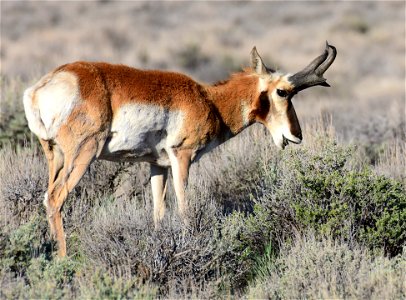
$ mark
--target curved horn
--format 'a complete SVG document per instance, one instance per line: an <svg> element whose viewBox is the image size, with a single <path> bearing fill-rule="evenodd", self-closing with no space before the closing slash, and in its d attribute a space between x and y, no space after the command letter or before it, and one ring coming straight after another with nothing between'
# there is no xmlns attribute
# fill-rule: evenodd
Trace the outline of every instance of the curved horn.
<svg viewBox="0 0 406 300"><path fill-rule="evenodd" d="M327 57L319 66L316 71L318 75L322 76L325 72L330 66L334 61L336 57L337 53L337 51L335 47L331 45L330 46L326 40L326 49L325 54L327 51Z"/></svg>
<svg viewBox="0 0 406 300"><path fill-rule="evenodd" d="M301 71L289 77L288 79L294 86L297 92L301 90L305 89L309 87L319 85L329 87L330 85L326 81L323 75L327 69L328 69L335 59L337 52L336 48L333 46L328 44L326 40L326 46L325 50L322 55L319 56L315 59L305 68Z"/></svg>

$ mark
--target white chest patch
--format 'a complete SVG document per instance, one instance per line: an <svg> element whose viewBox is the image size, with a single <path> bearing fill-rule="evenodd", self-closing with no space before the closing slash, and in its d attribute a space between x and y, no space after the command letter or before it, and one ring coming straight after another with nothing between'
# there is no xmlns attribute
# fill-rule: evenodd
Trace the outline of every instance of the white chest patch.
<svg viewBox="0 0 406 300"><path fill-rule="evenodd" d="M143 161L143 157L148 161L152 157L158 160L163 152L168 153L166 151L180 142L178 135L183 123L183 113L180 111L170 111L162 107L158 106L142 104L127 104L120 108L113 118L111 133L111 137L106 143L102 152L102 157L113 157L118 159L123 155L132 160Z"/></svg>

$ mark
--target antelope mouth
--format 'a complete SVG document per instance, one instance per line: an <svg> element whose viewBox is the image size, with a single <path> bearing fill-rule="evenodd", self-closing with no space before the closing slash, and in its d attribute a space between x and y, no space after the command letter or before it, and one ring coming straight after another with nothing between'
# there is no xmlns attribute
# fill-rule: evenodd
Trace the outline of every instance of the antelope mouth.
<svg viewBox="0 0 406 300"><path fill-rule="evenodd" d="M282 144L282 149L283 149L290 143L296 144L300 144L301 143L301 139L295 137L295 139L289 139L283 135L282 136L283 139Z"/></svg>
<svg viewBox="0 0 406 300"><path fill-rule="evenodd" d="M295 137L295 139L289 139L284 136L282 137L288 141L288 142L296 144L300 144L302 141L302 139Z"/></svg>
<svg viewBox="0 0 406 300"><path fill-rule="evenodd" d="M283 149L289 144L289 140L283 135L282 136L283 139L282 144L282 149Z"/></svg>

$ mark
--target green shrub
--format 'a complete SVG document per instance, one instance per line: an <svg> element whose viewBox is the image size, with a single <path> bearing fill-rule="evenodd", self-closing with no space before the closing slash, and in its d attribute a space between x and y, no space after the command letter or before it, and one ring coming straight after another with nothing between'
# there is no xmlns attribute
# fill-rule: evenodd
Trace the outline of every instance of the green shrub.
<svg viewBox="0 0 406 300"><path fill-rule="evenodd" d="M221 239L218 244L222 252L226 253L227 263L225 266L225 271L230 279L232 289L240 290L244 288L247 282L251 280L255 274L253 271L258 262L258 258L263 255L269 242L272 231L270 224L265 220L261 220L259 215L254 213L247 215L241 212L234 212L225 219L221 228Z"/></svg>
<svg viewBox="0 0 406 300"><path fill-rule="evenodd" d="M406 192L402 184L386 177L376 175L368 167L357 171L351 165L354 154L354 148L339 146L331 140L325 142L316 149L303 148L285 150L280 156L259 164L256 186L253 196L257 196L252 213L242 212L235 212L226 217L221 226L221 245L228 254L229 269L227 271L235 287L242 286L259 274L258 265L263 265L264 252L268 261L272 261L278 254L280 248L289 244L298 233L303 233L311 229L317 235L326 236L345 241L351 246L361 244L379 253L383 249L388 255L393 256L400 253L405 242L406 225Z"/></svg>
<svg viewBox="0 0 406 300"><path fill-rule="evenodd" d="M53 246L46 236L46 231L47 225L46 221L38 216L34 216L30 221L22 225L10 233L1 233L1 244L0 248L2 255L0 259L0 272L1 276L0 281L4 288L0 294L0 298L26 298L59 299L65 297L70 298L71 290L70 286L77 267L77 263L69 259L57 260L52 260L52 248Z"/></svg>
<svg viewBox="0 0 406 300"><path fill-rule="evenodd" d="M27 271L27 279L29 287L26 289L25 293L29 298L56 299L71 298L74 291L72 287L75 274L80 267L79 266L78 262L68 258L60 259L56 259L51 261L44 255L42 255L37 258L31 260L30 265Z"/></svg>
<svg viewBox="0 0 406 300"><path fill-rule="evenodd" d="M261 255L256 257L255 262L256 260L256 262L253 268L253 275L257 278L262 278L262 279L266 278L270 274L272 270L272 266L273 266L278 256L276 251L271 243L269 243L265 248L264 253Z"/></svg>
<svg viewBox="0 0 406 300"><path fill-rule="evenodd" d="M73 258L52 258L52 246L45 237L46 227L46 221L37 216L9 234L0 231L0 248L2 255L0 259L0 282L2 286L0 293L0 298L14 299L19 298L64 299L80 296L86 298L99 298L118 299L135 298L139 299L154 298L154 289L147 288L142 285L137 277L128 278L112 276L108 271L101 272L98 268L95 272L92 266L87 263L83 256L77 256Z"/></svg>
<svg viewBox="0 0 406 300"><path fill-rule="evenodd" d="M56 285L60 286L71 283L74 275L78 266L78 263L68 258L56 259L51 261L47 259L45 255L42 255L37 258L32 260L29 268L28 269L28 276L30 283L34 285L37 284L43 280L55 280Z"/></svg>
<svg viewBox="0 0 406 300"><path fill-rule="evenodd" d="M353 155L351 148L338 146L333 143L326 143L322 152L314 153L305 149L294 149L283 154L279 167L279 173L270 192L260 199L258 205L266 208L270 214L275 213L275 203L285 202L295 227L300 230L310 227L321 233L330 233L336 237L344 237L350 241L354 239L367 245L371 248L382 248L390 255L399 254L406 239L406 192L402 184L394 180L374 174L370 168L366 167L362 171L352 170L347 166Z"/></svg>
<svg viewBox="0 0 406 300"><path fill-rule="evenodd" d="M46 253L50 254L51 248L51 244L46 240L45 235L47 223L38 216L34 216L31 221L21 226L16 230L8 234L3 233L2 236L1 248L2 255L0 259L0 265L1 269L11 272L17 276L21 276L25 275L31 263L33 258L38 257L42 253Z"/></svg>
<svg viewBox="0 0 406 300"><path fill-rule="evenodd" d="M332 141L326 141L317 149L299 148L285 150L279 158L263 162L264 167L259 169L261 180L257 182L256 199L252 214L236 213L228 217L231 230L227 235L236 249L244 248L250 261L257 255L262 253L270 239L276 251L281 244L290 240L296 233L305 231L310 228L321 234L326 234L338 238L343 238L349 242L356 242L367 245L371 249L384 249L387 255L397 255L401 250L406 238L406 192L402 184L394 180L374 174L370 168L365 167L361 170L355 170L350 166L354 155L354 149L337 145Z"/></svg>

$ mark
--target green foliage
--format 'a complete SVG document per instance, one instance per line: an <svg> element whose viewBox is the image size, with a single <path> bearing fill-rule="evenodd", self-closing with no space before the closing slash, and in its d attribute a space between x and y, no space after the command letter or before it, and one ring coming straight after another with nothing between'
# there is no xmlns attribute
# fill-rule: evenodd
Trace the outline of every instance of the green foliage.
<svg viewBox="0 0 406 300"><path fill-rule="evenodd" d="M256 183L257 188L255 192L258 197L254 204L253 213L235 212L226 217L221 227L222 245L229 253L229 261L235 260L238 267L234 266L227 270L236 286L244 286L244 282L250 281L257 277L265 277L281 247L289 244L300 234L312 229L315 235L325 236L344 241L352 247L356 245L364 245L378 253L382 250L391 257L400 253L405 242L406 226L406 193L402 184L386 177L375 175L370 168L364 167L361 171L350 168L354 154L354 148L340 146L333 142L327 140L317 149L302 149L285 150L280 157L260 164L265 167L256 169L262 176L262 180Z"/></svg>
<svg viewBox="0 0 406 300"><path fill-rule="evenodd" d="M10 233L2 232L0 245L2 255L0 259L0 273L3 277L0 281L4 281L4 275L15 277L15 284L20 287L13 292L9 289L5 289L3 296L6 298L29 298L58 299L66 297L72 293L70 287L76 271L79 266L77 262L69 259L61 259L53 260L51 256L52 252L52 246L45 236L47 225L45 220L36 215L29 221Z"/></svg>
<svg viewBox="0 0 406 300"><path fill-rule="evenodd" d="M270 221L269 217L265 211L256 206L252 214L248 214L241 212L235 212L226 217L221 227L221 239L219 248L221 252L227 253L227 262L225 270L230 278L232 288L237 290L245 287L245 284L263 272L262 268L264 261L271 260L277 253L278 246L276 244L276 238L274 238L275 230L274 224Z"/></svg>
<svg viewBox="0 0 406 300"><path fill-rule="evenodd" d="M93 270L80 255L74 258L53 258L51 246L44 238L46 222L36 215L28 222L9 234L2 231L0 235L0 248L2 255L0 259L0 282L4 286L10 286L0 292L0 298L30 298L53 299L68 299L79 296L84 298L123 299L131 298L140 299L151 299L155 297L155 290L139 284L137 277L128 278L111 276L107 271Z"/></svg>
<svg viewBox="0 0 406 300"><path fill-rule="evenodd" d="M257 197L252 214L235 213L229 216L223 230L230 230L225 233L236 251L244 249L240 259L249 258L250 262L257 255L262 253L270 240L277 251L281 243L286 243L297 233L312 229L318 234L327 235L345 240L350 244L355 242L367 245L371 249L384 249L385 253L393 256L401 252L406 236L406 192L402 184L389 178L376 175L368 166L361 170L355 170L349 167L354 154L354 149L337 145L332 141L325 141L320 149L314 150L304 148L289 150L282 153L280 158L265 162L266 167L257 169L262 173L262 181L257 184Z"/></svg>
<svg viewBox="0 0 406 300"><path fill-rule="evenodd" d="M21 276L25 274L31 263L31 259L38 256L41 252L50 252L50 244L44 240L44 235L46 223L38 216L34 216L29 222L21 226L16 230L8 234L3 233L1 238L2 238L1 248L3 254L0 259L0 267L5 270L7 270Z"/></svg>
<svg viewBox="0 0 406 300"><path fill-rule="evenodd" d="M262 279L266 279L272 271L273 267L274 264L277 257L277 253L274 247L270 242L265 248L263 254L255 258L256 263L253 270L256 279L257 278Z"/></svg>
<svg viewBox="0 0 406 300"><path fill-rule="evenodd" d="M78 263L68 258L60 259L56 259L51 261L44 255L42 255L37 258L31 260L30 265L27 271L27 276L29 287L26 292L29 298L36 298L55 299L70 298L73 291L71 289L75 274L80 267Z"/></svg>
<svg viewBox="0 0 406 300"><path fill-rule="evenodd" d="M41 283L42 280L48 281L53 280L58 287L71 283L74 277L75 272L79 266L77 262L68 258L58 259L50 261L45 255L42 255L37 258L33 259L30 266L27 271L29 280L31 284L35 285Z"/></svg>
<svg viewBox="0 0 406 300"><path fill-rule="evenodd" d="M31 134L28 127L24 112L18 111L11 115L7 116L7 119L2 120L0 124L0 148L5 145L9 143L13 145L24 145L27 141L31 141Z"/></svg>
<svg viewBox="0 0 406 300"><path fill-rule="evenodd" d="M331 143L326 143L326 147L321 152L313 153L305 149L297 149L292 151L292 156L287 152L282 159L281 173L275 183L277 187L262 199L260 205L264 205L272 209L266 202L285 201L293 210L292 217L296 226L300 229L310 227L321 233L328 233L335 237L342 236L349 241L355 238L359 242L364 243L371 248L384 248L385 252L391 255L399 254L406 239L406 193L402 184L386 177L376 175L367 167L360 171L350 169L346 167L353 154L352 148L344 148Z"/></svg>

